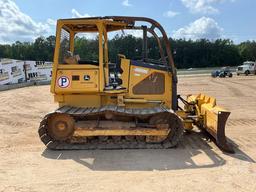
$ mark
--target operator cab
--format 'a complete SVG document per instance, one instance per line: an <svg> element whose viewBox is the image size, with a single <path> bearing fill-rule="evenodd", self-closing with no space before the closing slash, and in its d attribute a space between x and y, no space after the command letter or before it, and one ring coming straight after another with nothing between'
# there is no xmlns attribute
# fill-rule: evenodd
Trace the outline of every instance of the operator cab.
<svg viewBox="0 0 256 192"><path fill-rule="evenodd" d="M151 25L135 25L134 21L123 20L118 18L112 17L110 20L105 18L101 20L81 18L82 19L66 19L58 21L58 28L56 41L58 42L56 47L54 64L58 60L58 66L65 69L67 65L69 69L80 69L80 67L88 70L91 69L99 71L98 75L103 76L103 80L99 78L99 84L104 84L99 86L100 92L105 91L124 90L128 88L127 86L128 76L122 78L123 70L128 70L130 69L123 66L129 64L136 66L156 69L166 71L170 71L175 78L175 72L172 68L173 62L170 54L166 54L168 46L162 42L163 37L159 37L155 29L159 30L156 23L149 23L152 21L143 21ZM119 49L113 51L116 53L110 53L109 45L109 41L114 38L113 33L117 32L132 31L136 30L136 32L142 36L137 43L141 46L135 48L135 54L129 54L129 50L125 50L129 45L124 45ZM148 35L150 34L152 38L150 40L155 39L154 47L148 47ZM149 60L150 49L158 49L158 55L150 55L154 57ZM126 59L126 55L128 55L130 60ZM141 24L142 22L137 23Z"/></svg>

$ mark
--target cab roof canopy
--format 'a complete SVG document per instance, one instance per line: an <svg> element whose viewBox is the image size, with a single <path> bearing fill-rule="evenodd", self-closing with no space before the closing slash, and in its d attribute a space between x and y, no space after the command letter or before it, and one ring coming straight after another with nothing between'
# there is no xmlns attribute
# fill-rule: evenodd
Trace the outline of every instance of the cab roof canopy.
<svg viewBox="0 0 256 192"><path fill-rule="evenodd" d="M62 27L66 29L75 33L78 32L98 32L100 27L104 31L108 32L113 31L125 29L136 29L143 30L143 41L145 41L146 32L151 33L157 40L158 45L160 50L160 54L163 62L167 63L164 51L167 53L168 62L172 72L174 81L176 81L176 72L171 52L171 48L169 40L165 31L161 25L156 21L152 19L144 17L139 17L117 16L107 16L105 17L95 17L81 18L61 19L57 21L58 28ZM163 45L165 46L165 50L163 49L161 40L158 35L155 31L156 28L160 31L163 41ZM136 26L135 23L140 22L145 23L145 25ZM143 44L146 45L146 43Z"/></svg>
<svg viewBox="0 0 256 192"><path fill-rule="evenodd" d="M124 20L114 20L113 18L109 17L91 17L89 18L80 18L62 19L58 20L58 23L60 23L64 25L65 26L63 27L76 32L97 32L98 30L97 25L104 25L106 28L106 32L113 31L124 29L133 29L134 27L135 22L128 21Z"/></svg>
<svg viewBox="0 0 256 192"><path fill-rule="evenodd" d="M78 18L62 19L58 20L58 23L62 25L69 30L75 31L78 32L94 32L98 31L97 25L103 25L107 28L106 29L107 32L112 31L124 29L141 29L141 26L135 26L135 22L137 21L146 22L152 25L151 28L159 27L160 25L155 21L151 19L143 17L134 17L114 16L107 16L105 17L98 17Z"/></svg>

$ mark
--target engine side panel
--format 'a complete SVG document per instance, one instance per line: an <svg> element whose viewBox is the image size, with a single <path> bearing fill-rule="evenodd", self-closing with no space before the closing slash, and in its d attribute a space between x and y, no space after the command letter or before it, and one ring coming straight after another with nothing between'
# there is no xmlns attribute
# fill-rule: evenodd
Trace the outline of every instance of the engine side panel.
<svg viewBox="0 0 256 192"><path fill-rule="evenodd" d="M130 77L128 94L125 96L128 98L139 98L147 100L158 101L162 101L162 102L166 107L171 108L172 99L171 95L172 89L172 78L170 74L166 71L157 69L150 68L145 66L139 66L131 65L130 70Z"/></svg>

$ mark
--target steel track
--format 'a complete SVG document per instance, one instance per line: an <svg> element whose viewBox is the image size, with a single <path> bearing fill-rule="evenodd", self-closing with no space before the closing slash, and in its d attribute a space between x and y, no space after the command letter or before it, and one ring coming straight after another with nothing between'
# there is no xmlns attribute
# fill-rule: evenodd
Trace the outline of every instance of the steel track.
<svg viewBox="0 0 256 192"><path fill-rule="evenodd" d="M50 113L45 116L41 122L38 130L39 136L41 140L49 149L58 150L79 150L86 149L84 150L107 149L156 149L171 148L176 146L180 140L182 136L183 132L183 124L181 119L171 110L167 109L164 107L147 108L139 109L127 109L123 107L111 106L106 106L98 108L81 108L65 106L58 109L54 112ZM47 130L47 121L50 116L57 113L61 113L68 114L75 118L83 117L104 115L107 112L111 112L117 115L127 116L134 117L145 117L157 115L163 116L163 118L169 117L168 122L172 127L169 135L167 139L160 143L147 143L145 140L143 141L136 139L130 141L123 137L122 136L120 140L116 140L112 137L110 137L105 141L100 140L99 137L93 137L93 139L89 139L85 142L78 143L74 143L72 138L68 140L64 141L57 141L50 137Z"/></svg>

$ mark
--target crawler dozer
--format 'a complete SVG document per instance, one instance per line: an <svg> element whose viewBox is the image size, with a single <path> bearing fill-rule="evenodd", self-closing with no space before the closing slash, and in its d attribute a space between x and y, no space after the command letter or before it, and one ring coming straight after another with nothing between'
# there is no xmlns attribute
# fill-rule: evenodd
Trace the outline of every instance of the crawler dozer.
<svg viewBox="0 0 256 192"><path fill-rule="evenodd" d="M38 132L41 140L48 148L57 150L66 149L129 149L152 148L168 148L175 147L180 141L185 130L191 130L195 125L210 134L219 148L226 152L233 152L232 146L227 142L225 134L225 125L230 112L216 105L216 99L203 94L191 95L184 99L177 94L177 77L176 70L172 56L170 43L165 31L159 23L152 19L140 17L107 16L109 17L101 17L66 19L57 20L56 42L51 85L51 91L54 95L54 100L59 103L59 108L55 111L46 115L41 122ZM142 36L141 59L130 59L126 57L124 52L117 54L115 62L110 62L108 44L112 32L121 32L125 30L134 30ZM76 37L83 33L96 34L98 57L89 60L76 54ZM159 59L148 58L148 35L154 38L159 51ZM89 46L83 52L88 52L93 46Z"/></svg>

